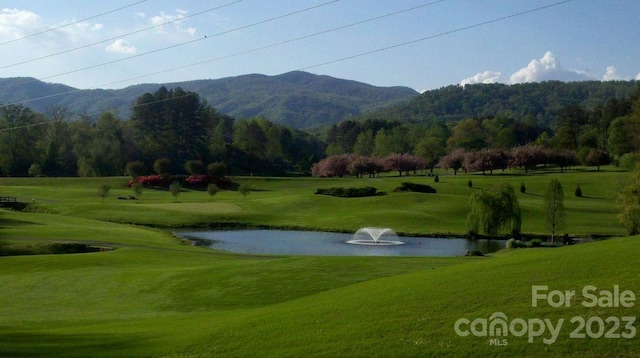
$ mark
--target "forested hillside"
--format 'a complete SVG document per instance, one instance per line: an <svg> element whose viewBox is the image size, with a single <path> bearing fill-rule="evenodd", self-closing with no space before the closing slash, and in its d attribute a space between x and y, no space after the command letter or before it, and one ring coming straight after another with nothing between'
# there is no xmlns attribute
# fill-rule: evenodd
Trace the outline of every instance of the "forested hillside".
<svg viewBox="0 0 640 358"><path fill-rule="evenodd" d="M96 115L75 112L61 103L53 103L41 113L25 104L0 104L0 174L8 176L42 175L51 176L104 176L125 174L127 163L140 162L144 168L143 173L157 172L156 163L160 160L172 174L204 173L208 164L224 164L232 174L259 174L316 173L321 176L370 173L393 170L399 172L437 166L457 170L490 172L498 168L521 167L529 171L541 163L563 167L579 163L598 166L612 162L628 165L639 159L640 145L640 88L636 82L614 82L564 83L552 82L514 86L494 85L455 86L426 93L404 106L399 106L390 111L376 113L367 119L354 117L329 126L319 135L276 123L268 117L252 116L237 118L225 114L196 92L161 86L131 98L130 115L126 116L116 110L102 112ZM282 75L282 81L340 96L340 91L354 92L344 86L330 87L337 82L329 78L322 81L303 73ZM342 156L315 167L311 166L328 156Z"/></svg>
<svg viewBox="0 0 640 358"><path fill-rule="evenodd" d="M165 84L142 84L116 90L95 89L91 90L79 90L65 85L45 83L32 78L18 78L0 79L0 104L23 104L39 112L45 112L50 106L55 105L67 108L71 113L83 113L93 116L109 111L116 111L125 118L131 114L131 106L137 97L145 93L154 91L161 86L171 88L180 87L187 91L196 92L220 113L237 118L252 117L264 117L275 123L297 128L306 128L338 122L346 118L360 115L368 111L382 108L408 100L419 93L407 87L378 87L358 82L296 71L275 76L270 76L254 74L213 80L202 80Z"/></svg>
<svg viewBox="0 0 640 358"><path fill-rule="evenodd" d="M502 84L477 84L462 86L454 85L435 90L425 92L405 103L399 104L388 109L370 112L360 117L362 119L391 119L400 121L419 122L431 121L435 119L447 121L452 120L456 121L467 118L481 118L500 115L516 118L531 117L544 127L552 127L559 112L567 105L577 105L585 109L590 110L612 98L620 99L630 97L637 88L637 81L611 81L603 82L597 81L569 82L549 81L549 82L508 85Z"/></svg>
<svg viewBox="0 0 640 358"><path fill-rule="evenodd" d="M521 167L526 171L534 169L539 165L553 165L562 168L577 164L599 166L613 162L631 169L640 158L640 88L636 82L605 82L567 83L552 82L517 86L493 85L453 86L437 91L428 92L407 104L356 119L348 120L332 126L325 132L328 158L313 168L317 176L339 176L348 173L358 175L390 170L394 167L406 170L440 167L446 169L487 172L508 167ZM398 157L399 152L408 156Z"/></svg>

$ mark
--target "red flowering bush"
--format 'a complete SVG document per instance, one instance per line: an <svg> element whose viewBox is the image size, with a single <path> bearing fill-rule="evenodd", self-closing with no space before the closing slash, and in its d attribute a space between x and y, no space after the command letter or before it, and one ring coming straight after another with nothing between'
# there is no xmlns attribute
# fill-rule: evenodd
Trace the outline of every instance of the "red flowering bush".
<svg viewBox="0 0 640 358"><path fill-rule="evenodd" d="M212 179L210 175L190 175L190 176L186 178L185 183L187 186L194 187L205 187L210 183L212 182Z"/></svg>
<svg viewBox="0 0 640 358"><path fill-rule="evenodd" d="M166 180L165 177L158 175L149 175L147 176L139 176L138 178L138 182L143 185L146 186L161 186L165 185Z"/></svg>

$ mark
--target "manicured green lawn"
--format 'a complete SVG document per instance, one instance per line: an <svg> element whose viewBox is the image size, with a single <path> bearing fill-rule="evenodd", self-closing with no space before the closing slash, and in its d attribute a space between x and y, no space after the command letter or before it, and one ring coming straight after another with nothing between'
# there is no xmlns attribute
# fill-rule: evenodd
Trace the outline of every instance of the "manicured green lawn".
<svg viewBox="0 0 640 358"><path fill-rule="evenodd" d="M27 212L0 210L0 244L33 245L62 241L85 242L115 249L111 251L80 254L0 257L0 356L34 357L85 356L169 356L192 357L227 356L542 356L633 356L640 352L640 338L606 338L591 331L592 338L568 338L577 325L570 320L577 315L591 320L637 316L637 306L627 307L585 307L582 289L590 284L606 290L620 289L640 293L638 278L640 237L619 238L553 249L520 249L478 258L329 257L237 255L190 246L175 238L166 228L229 223L353 231L363 225L388 226L401 232L425 234L444 233L463 234L470 192L506 180L517 189L524 180L528 193L517 195L524 210L523 231L545 235L542 194L551 177L559 178L565 189L568 223L566 232L576 236L625 234L616 217L615 195L617 184L630 174L611 170L602 172L577 171L528 175L441 175L439 184L427 176L329 179L238 178L256 189L245 199L237 192L219 192L211 203L205 191L184 191L176 202L168 191L146 190L138 201L116 199L132 194L124 178L0 179L0 194L35 202ZM488 318L496 312L503 312L510 320L539 318L565 322L554 344L543 344L549 333L529 340L511 334L497 345L484 336L459 337L453 328L459 318ZM318 187L372 185L388 194L372 198L344 199L314 195ZM532 285L548 285L550 290L576 290L577 296L568 307L553 308L544 301L532 308ZM392 193L402 180L430 184L438 190L437 194ZM113 188L103 204L97 194L98 185L106 182ZM586 197L576 199L572 192L579 183ZM475 188L466 187L470 177Z"/></svg>
<svg viewBox="0 0 640 358"><path fill-rule="evenodd" d="M556 177L564 187L567 212L567 224L564 231L574 236L605 235L624 235L623 227L618 223L615 196L620 184L628 180L629 173L609 168L600 172L581 170L565 172L540 172L524 175L521 171L497 172L492 175L453 175L441 172L439 184L427 176L325 179L305 178L237 178L241 182L249 182L254 190L245 199L236 191L221 191L211 200L205 191L184 190L176 200L168 191L145 189L139 201L117 200L118 196L133 195L132 189L125 187L127 178L76 178L54 179L42 178L22 179L0 178L0 189L3 195L16 196L24 201L35 200L34 210L86 218L163 227L181 227L228 224L292 227L353 232L363 226L390 226L400 233L425 235L442 234L464 235L466 218L469 208L470 193L500 182L508 182L516 189L523 212L523 232L541 235L548 234L544 219L543 196L548 182ZM314 190L334 186L352 187L373 186L388 195L365 198L340 198L316 195ZM438 190L438 194L393 193L403 180L431 185ZM105 182L113 188L103 203L97 194L98 186ZM574 197L574 191L579 184L584 197ZM523 181L528 190L522 195L518 190ZM473 181L473 189L466 186L469 179Z"/></svg>

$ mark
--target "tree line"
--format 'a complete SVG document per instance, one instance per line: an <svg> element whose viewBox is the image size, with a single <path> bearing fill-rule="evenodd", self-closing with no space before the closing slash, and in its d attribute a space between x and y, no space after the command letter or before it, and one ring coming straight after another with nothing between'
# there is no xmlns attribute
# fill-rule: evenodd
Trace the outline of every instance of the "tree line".
<svg viewBox="0 0 640 358"><path fill-rule="evenodd" d="M282 174L287 172L309 170L312 161L324 154L324 145L319 139L305 132L278 125L261 118L236 119L220 114L196 93L185 91L180 88L170 89L162 87L153 93L146 93L136 99L130 118L123 119L113 112L103 112L97 119L85 114L74 115L64 107L50 106L45 113L38 113L23 105L0 105L0 173L5 176L107 176L124 175L127 162L142 162L147 173L152 173L154 165L159 158L169 165L169 172L179 174L187 172L185 165L191 161L200 161L204 163L224 162L231 173Z"/></svg>
<svg viewBox="0 0 640 358"><path fill-rule="evenodd" d="M633 96L621 99L612 98L589 109L577 104L566 104L557 111L553 124L547 124L529 115L516 118L505 113L452 121L437 119L416 123L408 122L402 118L388 119L347 120L333 126L326 131L327 156L351 153L367 157L384 158L393 153L407 153L423 158L427 168L442 167L475 171L493 170L511 165L522 167L528 170L539 164L553 164L563 167L576 164L595 165L599 166L613 162L617 164L628 160L635 161L640 150L640 85Z"/></svg>
<svg viewBox="0 0 640 358"><path fill-rule="evenodd" d="M531 115L516 116L506 112L457 120L438 118L417 122L393 117L343 121L315 134L275 124L264 118L233 118L219 113L195 92L160 87L155 93L146 93L136 99L129 118L121 118L117 112L105 112L95 118L85 114L72 114L65 107L51 106L43 113L38 113L23 105L0 105L0 174L6 176L44 175L49 176L99 176L124 175L127 162L141 162L150 174L157 159L166 159L171 173L179 174L189 172L184 166L191 160L206 163L223 162L231 174L260 174L281 175L292 172L309 173L314 163L338 155L354 154L357 159L350 170L360 175L391 168L388 158L393 158L397 167L409 165L409 169L395 169L401 174L415 169L440 167L470 171L490 171L508 166L516 166L529 170L540 164L551 164L563 167L576 164L603 165L611 161L625 165L638 161L640 149L640 85L633 95L625 98L613 98L589 107L570 103L557 110L553 123L541 121ZM375 162L385 158L382 164Z"/></svg>

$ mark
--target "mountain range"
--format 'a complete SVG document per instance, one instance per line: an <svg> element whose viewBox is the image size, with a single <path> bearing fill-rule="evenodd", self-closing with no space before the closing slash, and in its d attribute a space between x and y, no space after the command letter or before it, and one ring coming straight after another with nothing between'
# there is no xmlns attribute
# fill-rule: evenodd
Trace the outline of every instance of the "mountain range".
<svg viewBox="0 0 640 358"><path fill-rule="evenodd" d="M220 113L236 118L251 117L263 117L273 122L296 128L309 128L338 122L347 118L359 116L367 112L381 109L404 102L418 95L416 91L407 87L378 87L360 82L295 71L275 76L253 74L210 80L199 80L171 83L134 85L121 89L78 89L62 84L43 82L33 78L24 77L0 79L0 104L21 104L43 113L52 105L66 107L71 113L85 113L94 117L106 111L117 111L122 118L128 118L131 111L131 106L137 98L145 93L152 93L162 86L169 88L180 87L187 91L196 92Z"/></svg>
<svg viewBox="0 0 640 358"><path fill-rule="evenodd" d="M179 87L187 91L196 92L220 113L236 118L262 117L279 124L299 129L310 129L332 124L348 119L378 119L417 122L428 122L435 119L456 121L465 118L479 118L497 115L505 115L517 118L528 116L547 126L552 125L562 107L573 104L590 109L611 99L623 100L640 94L639 81L592 81L568 82L552 81L512 85L498 84L453 85L420 93L408 87L379 87L355 81L297 71L273 76L251 74L212 80L198 80L181 82L133 85L122 89L78 89L61 84L47 83L31 78L0 78L0 104L22 104L43 113L52 105L64 106L72 113L85 113L94 117L106 111L116 111L121 118L128 119L132 105L143 93L153 93L163 86L169 89Z"/></svg>

